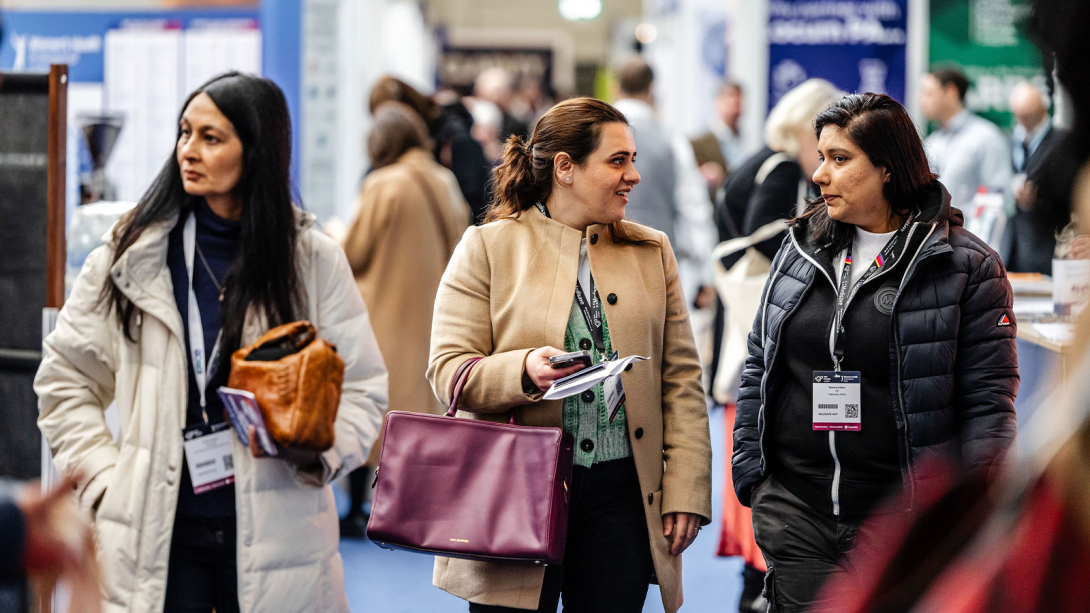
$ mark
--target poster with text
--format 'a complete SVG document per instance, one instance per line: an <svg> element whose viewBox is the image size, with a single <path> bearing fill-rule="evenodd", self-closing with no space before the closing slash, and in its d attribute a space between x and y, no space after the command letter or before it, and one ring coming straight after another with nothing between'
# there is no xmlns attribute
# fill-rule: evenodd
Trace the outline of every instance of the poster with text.
<svg viewBox="0 0 1090 613"><path fill-rule="evenodd" d="M970 89L966 99L966 107L1006 129L1012 126L1009 101L1012 88L1023 80L1033 81L1047 94L1040 52L1026 37L1024 25L1032 4L1030 0L931 0L929 61L931 69L954 68L962 70L970 80Z"/></svg>
<svg viewBox="0 0 1090 613"><path fill-rule="evenodd" d="M847 92L870 92L887 94L903 103L905 95L906 48L907 34L907 0L771 0L769 7L769 110L789 90L811 77L825 79Z"/></svg>

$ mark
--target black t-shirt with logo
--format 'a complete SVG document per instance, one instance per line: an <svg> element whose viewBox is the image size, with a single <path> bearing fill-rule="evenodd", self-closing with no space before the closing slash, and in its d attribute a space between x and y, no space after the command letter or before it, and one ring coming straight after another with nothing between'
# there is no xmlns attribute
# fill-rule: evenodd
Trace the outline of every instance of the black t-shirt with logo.
<svg viewBox="0 0 1090 613"><path fill-rule="evenodd" d="M865 283L851 300L843 320L846 333L842 371L861 371L861 431L835 433L836 450L841 466L839 495L841 515L867 514L895 485L901 484L900 449L897 438L897 415L892 395L897 387L892 333L892 307L909 258L905 257L893 263L889 270ZM836 290L821 271L815 271L813 282L783 326L776 363L778 390L768 390L766 448L772 461L772 469L782 484L817 510L833 513L832 486L834 467L829 431L812 430L813 371L834 370L828 343L836 309ZM835 281L832 264L821 262Z"/></svg>

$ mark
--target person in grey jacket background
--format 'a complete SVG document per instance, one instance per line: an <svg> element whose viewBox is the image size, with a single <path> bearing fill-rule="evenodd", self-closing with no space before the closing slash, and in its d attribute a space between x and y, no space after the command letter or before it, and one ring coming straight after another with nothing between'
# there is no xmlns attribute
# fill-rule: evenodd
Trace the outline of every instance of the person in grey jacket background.
<svg viewBox="0 0 1090 613"><path fill-rule="evenodd" d="M950 196L929 170L921 142L908 115L897 102L885 95L866 94L847 96L816 117L820 166L813 176L823 195L792 226L773 262L771 275L749 341L750 354L743 374L734 433L733 477L737 498L752 509L755 538L767 561L766 596L777 613L827 610L836 603L815 601L827 577L852 570L841 558L852 548L865 518L883 497L903 487L910 496L923 477L916 468L921 459L942 458L967 471L991 472L1014 443L1016 428L1014 401L1018 387L1012 290L998 255L962 227L962 214L950 206Z"/></svg>

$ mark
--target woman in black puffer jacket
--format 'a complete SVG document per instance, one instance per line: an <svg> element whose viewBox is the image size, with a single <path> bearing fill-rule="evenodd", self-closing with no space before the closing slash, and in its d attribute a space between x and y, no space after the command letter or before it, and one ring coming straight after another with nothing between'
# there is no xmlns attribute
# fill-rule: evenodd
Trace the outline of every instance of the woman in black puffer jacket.
<svg viewBox="0 0 1090 613"><path fill-rule="evenodd" d="M831 574L851 571L842 558L853 545L862 522L883 497L901 487L912 493L918 483L917 462L938 456L972 471L991 471L1016 440L1014 403L1018 382L1012 291L998 254L962 227L962 216L928 168L925 152L909 116L897 102L885 95L863 94L845 97L816 117L821 165L813 177L823 195L795 222L776 256L749 342L749 353L739 395L732 464L735 489L741 503L752 507L755 538L767 560L766 595L776 613L826 610L835 603L814 601L822 584Z"/></svg>

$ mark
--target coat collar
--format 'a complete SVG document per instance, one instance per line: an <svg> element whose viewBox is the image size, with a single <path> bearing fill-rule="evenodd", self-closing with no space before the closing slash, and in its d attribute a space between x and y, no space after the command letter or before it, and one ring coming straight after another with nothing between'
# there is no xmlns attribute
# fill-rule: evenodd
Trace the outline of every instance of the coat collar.
<svg viewBox="0 0 1090 613"><path fill-rule="evenodd" d="M944 186L936 181L921 204L919 212L915 216L906 238L908 244L904 249L905 257L909 258L911 269L916 261L940 253L953 250L949 245L949 232L950 226L963 226L963 215L960 210L951 206L951 196ZM824 269L828 277L835 278L834 262L839 254L827 246L815 244L810 238L807 220L802 220L789 228L791 242L805 257Z"/></svg>
<svg viewBox="0 0 1090 613"><path fill-rule="evenodd" d="M111 280L138 309L163 321L179 338L183 338L183 325L173 294L173 286L166 261L169 234L179 221L179 214L173 214L167 219L149 226L113 265L110 271ZM314 214L295 207L294 212L296 226L301 236L315 224L316 218ZM118 223L103 238L103 243L116 251L117 241L114 231Z"/></svg>

